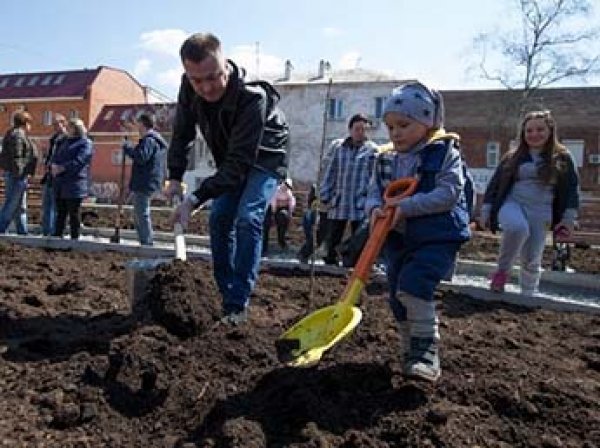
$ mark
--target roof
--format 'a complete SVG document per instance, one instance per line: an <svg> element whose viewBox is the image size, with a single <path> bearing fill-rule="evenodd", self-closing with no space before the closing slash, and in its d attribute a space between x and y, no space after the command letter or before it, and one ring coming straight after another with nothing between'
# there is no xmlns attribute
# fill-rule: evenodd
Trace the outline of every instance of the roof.
<svg viewBox="0 0 600 448"><path fill-rule="evenodd" d="M83 97L89 87L93 82L103 67L98 67L93 69L88 69L69 71L42 72L24 73L0 74L0 100L39 98L50 98Z"/></svg>
<svg viewBox="0 0 600 448"><path fill-rule="evenodd" d="M93 124L90 129L90 133L118 133L122 132L121 125L121 120L130 120L143 112L148 112L154 114L156 118L156 130L160 132L171 132L172 124L175 113L176 103L154 103L150 104L132 104L110 105L105 105Z"/></svg>
<svg viewBox="0 0 600 448"><path fill-rule="evenodd" d="M355 69L339 70L331 72L319 77L313 74L299 73L292 73L289 79L280 78L272 80L276 85L290 85L313 84L328 84L330 76L334 84L347 83L382 82L400 82L398 79L383 72L361 68L353 68Z"/></svg>

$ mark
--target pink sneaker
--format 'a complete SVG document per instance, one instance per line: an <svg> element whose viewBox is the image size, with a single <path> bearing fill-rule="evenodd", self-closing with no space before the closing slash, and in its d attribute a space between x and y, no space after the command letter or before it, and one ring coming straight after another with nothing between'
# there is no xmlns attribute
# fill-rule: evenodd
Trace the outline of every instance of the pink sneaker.
<svg viewBox="0 0 600 448"><path fill-rule="evenodd" d="M491 275L491 280L490 289L495 292L504 292L505 285L508 279L508 274L503 271L497 271Z"/></svg>

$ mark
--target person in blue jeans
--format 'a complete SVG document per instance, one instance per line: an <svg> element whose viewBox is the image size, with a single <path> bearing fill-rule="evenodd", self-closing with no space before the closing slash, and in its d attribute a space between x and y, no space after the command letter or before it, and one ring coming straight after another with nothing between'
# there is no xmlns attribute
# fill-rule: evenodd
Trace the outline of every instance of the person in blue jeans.
<svg viewBox="0 0 600 448"><path fill-rule="evenodd" d="M44 159L44 164L45 172L41 182L43 186L42 195L42 220L41 218L42 234L45 236L53 235L56 216L56 204L54 188L50 168L53 156L57 153L57 149L66 141L67 135L66 125L67 121L64 115L60 114L55 114L54 121L54 128L55 132L50 139L48 149Z"/></svg>
<svg viewBox="0 0 600 448"><path fill-rule="evenodd" d="M262 247L262 231L266 210L279 182L286 178L287 146L289 130L285 117L277 106L280 94L266 81L245 82L243 70L224 57L219 39L211 34L197 33L187 38L179 51L184 70L179 92L172 137L168 153L169 186L166 195L181 194L181 181L187 166L190 147L198 128L212 153L216 166L216 172L202 181L199 188L187 195L174 212L173 220L187 226L192 210L213 199L209 222L214 277L223 300L223 322L236 325L246 321L250 295L257 279Z"/></svg>
<svg viewBox="0 0 600 448"><path fill-rule="evenodd" d="M129 188L133 193L134 221L140 245L153 245L153 231L151 219L150 206L152 194L160 190L164 175L164 163L167 144L163 138L155 129L155 117L148 113L141 113L135 123L124 124L127 128L132 129L136 126L141 138L134 147L127 139L123 146L123 152L133 160Z"/></svg>
<svg viewBox="0 0 600 448"><path fill-rule="evenodd" d="M28 112L20 111L13 116L13 127L7 131L2 140L2 150L0 154L0 168L4 170L5 184L5 201L0 211L0 233L6 233L11 221L14 221L17 233L23 235L28 233L27 222L27 212L26 193L29 177L34 175L37 162L37 148L27 134L31 128L32 117Z"/></svg>

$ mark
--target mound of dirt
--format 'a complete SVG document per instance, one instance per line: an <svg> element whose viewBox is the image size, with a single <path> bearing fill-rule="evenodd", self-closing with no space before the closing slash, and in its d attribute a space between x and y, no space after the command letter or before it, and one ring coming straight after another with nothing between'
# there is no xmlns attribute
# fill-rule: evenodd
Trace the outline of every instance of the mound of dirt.
<svg viewBox="0 0 600 448"><path fill-rule="evenodd" d="M221 303L217 293L211 289L212 284L206 280L194 277L194 268L191 263L176 260L160 265L151 281L147 299L153 320L162 325L172 334L182 337L188 337L196 335L200 335L213 325L220 317Z"/></svg>
<svg viewBox="0 0 600 448"><path fill-rule="evenodd" d="M441 354L442 376L436 385L412 381L401 376L400 339L386 300L386 284L371 283L360 305L365 316L355 332L326 354L318 366L302 370L285 367L278 362L274 343L285 329L312 310L334 302L343 291L346 278L324 275L316 277L310 294L311 278L300 272L263 271L252 299L248 323L235 327L217 321L219 300L209 264L201 262L174 263L163 267L156 293L165 310L171 300L175 315L187 309L197 321L176 320L178 326L194 331L182 338L157 319L143 319L131 312L126 291L125 257L115 253L91 254L30 249L0 244L0 438L4 446L87 447L404 447L593 447L600 446L600 316L547 311L497 303L482 303L453 291L440 293L436 296L441 322ZM62 284L68 279L77 280L84 288L65 288L57 296L45 292L49 284Z"/></svg>

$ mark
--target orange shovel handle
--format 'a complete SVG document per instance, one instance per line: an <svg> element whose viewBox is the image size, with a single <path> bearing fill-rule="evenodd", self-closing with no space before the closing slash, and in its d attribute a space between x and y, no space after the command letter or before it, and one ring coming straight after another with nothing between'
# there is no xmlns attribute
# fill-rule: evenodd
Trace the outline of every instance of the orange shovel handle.
<svg viewBox="0 0 600 448"><path fill-rule="evenodd" d="M390 231L395 211L395 207L385 207L385 216L375 221L373 228L357 262L353 273L349 281L351 285L354 279L359 278L365 284L368 280L372 266L380 252L389 231ZM391 198L398 199L404 198L411 195L415 192L417 185L417 179L410 177L405 177L397 180L388 185L384 193L383 197L386 201Z"/></svg>

